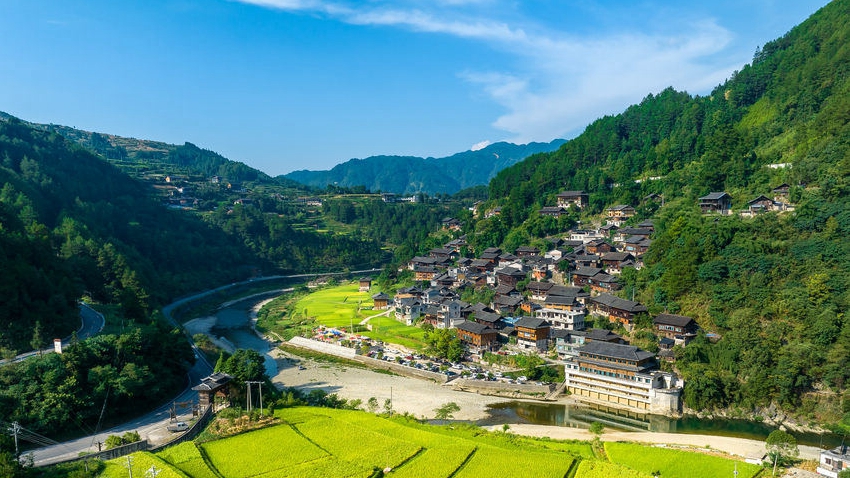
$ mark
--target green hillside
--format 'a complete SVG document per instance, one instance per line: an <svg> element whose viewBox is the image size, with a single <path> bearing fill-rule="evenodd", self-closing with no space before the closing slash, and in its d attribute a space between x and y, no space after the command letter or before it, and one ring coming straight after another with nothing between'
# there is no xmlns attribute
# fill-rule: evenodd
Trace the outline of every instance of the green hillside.
<svg viewBox="0 0 850 478"><path fill-rule="evenodd" d="M498 171L534 154L551 151L563 144L565 140L554 140L548 143L530 143L522 145L499 142L475 151L466 151L442 158L426 158L406 156L374 156L363 159L353 159L337 165L328 171L295 171L282 177L310 186L321 188L331 185L347 187L362 186L369 190L406 194L423 193L432 195L439 194L453 194L463 189L486 184Z"/></svg>
<svg viewBox="0 0 850 478"><path fill-rule="evenodd" d="M686 378L686 404L698 410L742 407L745 411L775 403L801 416L828 421L841 417L840 397L847 389L850 370L846 364L850 351L850 243L846 239L850 229L850 48L850 0L835 0L785 35L757 50L752 61L704 98L667 88L618 115L601 118L554 153L537 155L499 173L490 183L490 202L480 210L501 206L501 215L469 224L470 245L477 248L502 244L507 250L561 233L579 220L583 226L604 223L603 209L620 204L634 205L638 214L629 224L652 218L655 223L654 241L640 270L623 273L624 296L633 296L655 313L665 311L695 316L703 329L723 336L717 344L701 338L681 351L676 366ZM774 197L774 187L790 185L788 200L796 206L795 212L761 214L749 219L738 213L759 195ZM587 191L590 205L557 221L537 214L541 207L555 205L555 196L566 189ZM732 216L702 215L697 198L720 190L732 195Z"/></svg>

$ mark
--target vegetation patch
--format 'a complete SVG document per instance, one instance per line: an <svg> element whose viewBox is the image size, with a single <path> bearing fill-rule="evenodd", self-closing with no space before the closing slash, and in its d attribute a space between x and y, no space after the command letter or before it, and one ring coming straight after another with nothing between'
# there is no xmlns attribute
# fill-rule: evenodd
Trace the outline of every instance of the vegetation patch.
<svg viewBox="0 0 850 478"><path fill-rule="evenodd" d="M201 448L208 456L211 464L224 476L232 478L247 478L274 472L279 476L288 476L286 469L327 457L329 454L299 434L288 425L278 425L271 427L202 444Z"/></svg>
<svg viewBox="0 0 850 478"><path fill-rule="evenodd" d="M168 448L157 454L159 458L193 478L217 478L217 475L210 470L201 453L197 446L194 442L185 442Z"/></svg>
<svg viewBox="0 0 850 478"><path fill-rule="evenodd" d="M604 445L606 453L611 461L645 473L660 471L663 478L684 478L693 477L693 470L700 470L700 475L706 477L716 477L732 476L737 468L738 478L750 478L755 476L763 469L759 466L726 458L699 453L659 447L649 447L630 443L606 442Z"/></svg>

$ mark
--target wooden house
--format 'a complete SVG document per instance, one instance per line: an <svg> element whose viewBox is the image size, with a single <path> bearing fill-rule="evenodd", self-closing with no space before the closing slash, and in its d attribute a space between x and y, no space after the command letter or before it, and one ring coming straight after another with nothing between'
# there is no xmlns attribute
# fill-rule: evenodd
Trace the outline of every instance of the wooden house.
<svg viewBox="0 0 850 478"><path fill-rule="evenodd" d="M458 337L463 343L483 349L489 349L498 342L498 332L488 326L477 322L464 321L459 323L456 327Z"/></svg>
<svg viewBox="0 0 850 478"><path fill-rule="evenodd" d="M390 297L384 292L379 293L372 296L374 304L374 309L379 310L384 310L388 309Z"/></svg>
<svg viewBox="0 0 850 478"><path fill-rule="evenodd" d="M727 192L712 192L707 195L699 198L699 207L703 213L712 213L729 214L731 211L731 206L732 198Z"/></svg>
<svg viewBox="0 0 850 478"><path fill-rule="evenodd" d="M548 348L548 341L550 326L545 320L532 317L521 317L514 325L517 336L517 345L526 349L534 349L541 352L545 352Z"/></svg>
<svg viewBox="0 0 850 478"><path fill-rule="evenodd" d="M587 193L583 191L565 191L557 195L557 205L562 208L569 208L570 206L574 206L580 209L585 207L589 204L588 197L589 197Z"/></svg>
<svg viewBox="0 0 850 478"><path fill-rule="evenodd" d="M610 322L616 322L624 325L627 329L631 328L635 319L638 314L647 312L649 310L645 306L637 302L619 298L605 293L603 293L589 299L588 309L591 314L607 317Z"/></svg>
<svg viewBox="0 0 850 478"><path fill-rule="evenodd" d="M677 343L686 344L695 337L699 328L693 318L685 316L661 313L657 315L653 320L653 327L657 335L672 339Z"/></svg>

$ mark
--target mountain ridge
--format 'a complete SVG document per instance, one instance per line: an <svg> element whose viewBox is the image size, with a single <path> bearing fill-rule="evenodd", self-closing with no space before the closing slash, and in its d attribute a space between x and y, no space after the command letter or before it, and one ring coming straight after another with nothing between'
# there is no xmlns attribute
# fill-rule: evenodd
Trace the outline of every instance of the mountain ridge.
<svg viewBox="0 0 850 478"><path fill-rule="evenodd" d="M534 142L520 145L506 142L497 142L480 149L461 152L442 158L392 155L380 155L363 158L353 158L330 169L321 171L299 170L281 176L305 185L322 188L331 185L347 187L362 186L370 190L403 194L421 193L430 194L451 194L470 187L487 184L499 171L535 154L554 151L567 141L562 139L556 139L548 143Z"/></svg>

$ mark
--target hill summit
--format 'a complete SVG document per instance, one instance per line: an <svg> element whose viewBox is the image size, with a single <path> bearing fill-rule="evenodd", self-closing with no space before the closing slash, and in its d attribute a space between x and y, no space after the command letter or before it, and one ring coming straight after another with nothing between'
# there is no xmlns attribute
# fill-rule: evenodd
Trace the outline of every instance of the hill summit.
<svg viewBox="0 0 850 478"><path fill-rule="evenodd" d="M566 141L557 139L547 143L534 142L522 145L505 142L498 142L477 150L466 151L442 158L425 158L409 156L374 156L363 159L352 159L327 171L316 171L302 170L291 172L283 177L306 185L322 188L328 185L347 187L363 186L370 190L401 194L424 193L433 195L438 193L451 194L470 187L484 185L500 171L534 154L554 151Z"/></svg>

